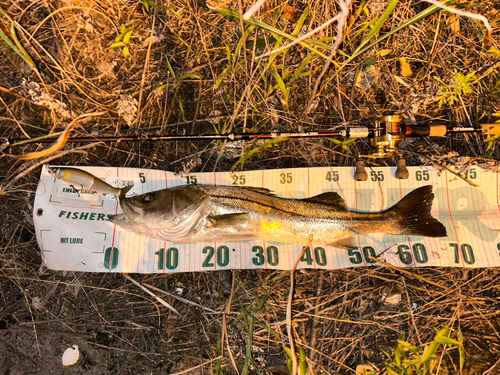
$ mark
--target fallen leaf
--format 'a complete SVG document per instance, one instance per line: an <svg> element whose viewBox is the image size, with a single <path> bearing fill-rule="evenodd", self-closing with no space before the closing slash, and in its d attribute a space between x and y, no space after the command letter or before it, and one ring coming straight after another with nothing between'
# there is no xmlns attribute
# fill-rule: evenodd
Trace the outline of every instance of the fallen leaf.
<svg viewBox="0 0 500 375"><path fill-rule="evenodd" d="M396 75L395 74L394 78L396 81L406 87L409 87L409 85L400 77Z"/></svg>
<svg viewBox="0 0 500 375"><path fill-rule="evenodd" d="M482 41L482 45L485 50L488 50L492 47L493 43L491 32L488 30L486 30L485 34Z"/></svg>
<svg viewBox="0 0 500 375"><path fill-rule="evenodd" d="M498 57L500 57L500 50L494 46L493 46L486 52L493 54Z"/></svg>
<svg viewBox="0 0 500 375"><path fill-rule="evenodd" d="M337 96L340 97L340 100L343 101L347 98L347 87L343 85L339 85L336 91Z"/></svg>
<svg viewBox="0 0 500 375"><path fill-rule="evenodd" d="M406 58L403 57L399 59L400 65L401 63L401 75L404 77L412 77L413 75L412 69L411 68L409 64L407 63Z"/></svg>
<svg viewBox="0 0 500 375"><path fill-rule="evenodd" d="M455 15L456 14L451 14L448 18L446 22L449 26L453 33L454 32L455 34L459 33L460 29L459 16Z"/></svg>
<svg viewBox="0 0 500 375"><path fill-rule="evenodd" d="M379 56L383 57L391 53L392 50L390 49L384 49L378 52Z"/></svg>
<svg viewBox="0 0 500 375"><path fill-rule="evenodd" d="M375 369L374 366L365 364L361 364L363 365L358 365L356 368L356 374L354 375L363 375L374 374L379 371L377 370L379 369Z"/></svg>
<svg viewBox="0 0 500 375"><path fill-rule="evenodd" d="M288 6L285 6L283 13L283 17L287 20L291 22L296 22L298 19L298 10L297 10L291 6L287 5Z"/></svg>

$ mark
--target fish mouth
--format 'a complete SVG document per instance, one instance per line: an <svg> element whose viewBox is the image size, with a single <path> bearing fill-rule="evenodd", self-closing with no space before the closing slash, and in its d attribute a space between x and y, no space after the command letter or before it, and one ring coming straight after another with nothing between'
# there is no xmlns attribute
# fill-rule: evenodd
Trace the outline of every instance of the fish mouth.
<svg viewBox="0 0 500 375"><path fill-rule="evenodd" d="M122 226L128 226L132 225L128 222L128 219L126 215L124 214L117 214L113 215L108 215L108 218L111 223L116 224Z"/></svg>
<svg viewBox="0 0 500 375"><path fill-rule="evenodd" d="M127 215L122 213L123 214L108 215L108 218L111 223L117 225L125 230L134 232L136 230L134 230L136 226L133 222L130 222L129 217L128 219Z"/></svg>
<svg viewBox="0 0 500 375"><path fill-rule="evenodd" d="M137 220L141 218L144 214L144 210L141 208L129 203L126 198L121 198L119 199L121 208L123 212L122 216L123 215L126 216L126 217L129 222ZM119 215L115 215L113 216L117 216Z"/></svg>

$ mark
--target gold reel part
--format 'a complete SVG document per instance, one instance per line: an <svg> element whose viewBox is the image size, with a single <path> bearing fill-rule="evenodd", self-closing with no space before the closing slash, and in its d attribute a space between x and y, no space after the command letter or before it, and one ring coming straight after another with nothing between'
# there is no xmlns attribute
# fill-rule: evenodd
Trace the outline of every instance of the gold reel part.
<svg viewBox="0 0 500 375"><path fill-rule="evenodd" d="M360 157L373 159L395 157L400 157L402 154L397 147L397 144L405 139L404 134L401 134L401 130L400 126L403 120L403 117L399 115L391 115L389 116L383 116L376 120L374 129L375 137L370 139L370 143L375 152L370 155L360 155Z"/></svg>

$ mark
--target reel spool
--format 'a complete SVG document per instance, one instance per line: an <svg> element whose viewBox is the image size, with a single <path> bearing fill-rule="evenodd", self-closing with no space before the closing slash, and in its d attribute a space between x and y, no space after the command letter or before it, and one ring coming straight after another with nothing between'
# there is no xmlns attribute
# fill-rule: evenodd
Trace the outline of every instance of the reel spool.
<svg viewBox="0 0 500 375"><path fill-rule="evenodd" d="M371 155L360 155L360 158L375 159L389 158L392 157L396 158L397 168L395 174L396 178L401 179L407 179L409 175L403 155L396 145L405 139L405 133L401 125L404 118L400 115L381 116L375 121L375 125L373 129L374 138L370 138L370 144L374 151ZM364 182L367 178L367 174L364 168L364 161L358 160L356 164L354 176L355 180Z"/></svg>

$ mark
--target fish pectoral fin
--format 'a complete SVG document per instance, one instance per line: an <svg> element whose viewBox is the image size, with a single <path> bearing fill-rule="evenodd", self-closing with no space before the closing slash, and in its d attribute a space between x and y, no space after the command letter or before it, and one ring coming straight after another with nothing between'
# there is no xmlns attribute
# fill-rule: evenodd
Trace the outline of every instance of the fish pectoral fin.
<svg viewBox="0 0 500 375"><path fill-rule="evenodd" d="M249 213L243 212L245 213L235 213L219 215L208 216L207 218L211 223L213 228L221 228L243 224L248 221L250 217Z"/></svg>
<svg viewBox="0 0 500 375"><path fill-rule="evenodd" d="M339 208L346 209L346 205L344 200L338 193L334 192L326 192L321 194L300 200L307 202L317 203L324 204L337 207Z"/></svg>
<svg viewBox="0 0 500 375"><path fill-rule="evenodd" d="M353 248L357 248L358 246L355 241L355 237L353 236L348 236L350 237L343 238L334 242L328 244L328 246L330 246L347 250Z"/></svg>

